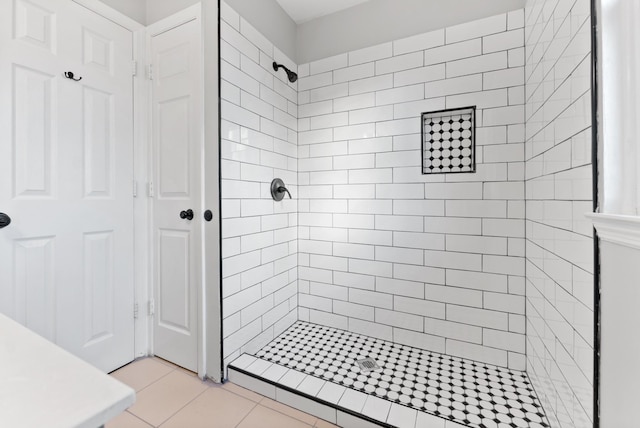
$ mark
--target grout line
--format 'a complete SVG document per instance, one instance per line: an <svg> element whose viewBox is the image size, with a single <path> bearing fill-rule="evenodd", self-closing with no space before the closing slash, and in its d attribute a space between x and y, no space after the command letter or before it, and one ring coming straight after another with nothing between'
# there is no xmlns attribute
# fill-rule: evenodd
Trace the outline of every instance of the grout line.
<svg viewBox="0 0 640 428"><path fill-rule="evenodd" d="M136 395L137 394L145 390L156 383L162 379L163 379L172 373L176 369L173 367L169 367L171 370L150 383L138 391L136 391ZM155 357L148 356L150 357L145 357L136 361L133 362L133 364L146 359L152 359ZM168 367L168 364L160 363L164 365Z"/></svg>
<svg viewBox="0 0 640 428"><path fill-rule="evenodd" d="M263 396L263 399L257 404L260 406L271 410L281 414L289 418L294 419L303 423L308 426L312 427L315 426L320 418L316 416L298 409L297 409L282 402L272 399L271 400L286 407L291 409L305 414L316 419L313 424L309 424L301 419L288 414L282 412L278 410L261 403L266 399L270 399L269 397Z"/></svg>
<svg viewBox="0 0 640 428"><path fill-rule="evenodd" d="M254 411L259 404L254 402L255 404L235 426L236 427L240 426L245 419Z"/></svg>
<svg viewBox="0 0 640 428"><path fill-rule="evenodd" d="M158 426L162 425L171 419L179 413L188 406L199 397L205 393L210 387L209 385L205 385L208 386L201 392L194 397L173 413L159 424ZM196 377L200 382L204 383L206 383L201 381Z"/></svg>
<svg viewBox="0 0 640 428"><path fill-rule="evenodd" d="M154 426L151 423L130 412L129 412L128 408L125 412L137 419L141 421L145 424L150 426Z"/></svg>

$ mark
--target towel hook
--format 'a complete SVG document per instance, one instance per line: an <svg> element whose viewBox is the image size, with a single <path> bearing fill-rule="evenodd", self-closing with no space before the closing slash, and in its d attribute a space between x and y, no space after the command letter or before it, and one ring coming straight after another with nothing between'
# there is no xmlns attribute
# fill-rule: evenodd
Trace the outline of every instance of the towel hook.
<svg viewBox="0 0 640 428"><path fill-rule="evenodd" d="M76 81L78 81L82 80L82 77L76 78L74 78L74 73L70 71L66 72L64 72L64 76L69 79Z"/></svg>

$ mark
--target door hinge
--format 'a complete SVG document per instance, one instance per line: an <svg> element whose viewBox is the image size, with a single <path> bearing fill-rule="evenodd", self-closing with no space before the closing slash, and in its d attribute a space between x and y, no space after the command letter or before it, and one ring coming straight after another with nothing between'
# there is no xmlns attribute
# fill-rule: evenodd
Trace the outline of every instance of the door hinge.
<svg viewBox="0 0 640 428"><path fill-rule="evenodd" d="M139 307L138 303L134 303L134 319L138 319L139 311Z"/></svg>
<svg viewBox="0 0 640 428"><path fill-rule="evenodd" d="M148 303L148 315L153 316L155 312L155 304L153 299L150 299Z"/></svg>
<svg viewBox="0 0 640 428"><path fill-rule="evenodd" d="M136 180L134 180L133 183L133 197L135 198L137 197L138 189L138 184Z"/></svg>
<svg viewBox="0 0 640 428"><path fill-rule="evenodd" d="M154 65L150 64L148 66L148 78L149 80L153 80L153 66Z"/></svg>
<svg viewBox="0 0 640 428"><path fill-rule="evenodd" d="M154 187L153 182L149 182L147 186L147 189L148 197L154 197Z"/></svg>
<svg viewBox="0 0 640 428"><path fill-rule="evenodd" d="M133 76L137 76L137 74L138 64L136 60L133 60L132 63L132 74Z"/></svg>

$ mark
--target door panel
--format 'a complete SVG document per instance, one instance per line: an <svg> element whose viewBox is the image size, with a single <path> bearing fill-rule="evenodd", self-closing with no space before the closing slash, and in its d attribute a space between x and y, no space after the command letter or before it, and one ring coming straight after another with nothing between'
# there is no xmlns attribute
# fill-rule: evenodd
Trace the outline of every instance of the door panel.
<svg viewBox="0 0 640 428"><path fill-rule="evenodd" d="M32 330L51 341L55 341L56 326L54 309L55 293L54 266L55 254L55 237L43 237L39 238L14 240L14 264L13 268L15 275L14 289L15 293L15 319Z"/></svg>
<svg viewBox="0 0 640 428"><path fill-rule="evenodd" d="M94 68L108 73L113 75L114 41L83 26L82 31L83 53L83 63Z"/></svg>
<svg viewBox="0 0 640 428"><path fill-rule="evenodd" d="M16 0L14 14L14 29L15 39L46 49L54 53L55 47L54 43L56 32L55 12L47 7L47 3L36 4L35 2L22 0Z"/></svg>
<svg viewBox="0 0 640 428"><path fill-rule="evenodd" d="M113 257L113 231L84 234L84 277L83 281L84 287L84 346L92 346L112 338L114 334L114 320L113 293L114 289L113 276Z"/></svg>
<svg viewBox="0 0 640 428"><path fill-rule="evenodd" d="M183 76L189 72L189 43L184 43L172 47L162 52L157 52L157 72L159 79L158 85L166 84L170 85L185 84L189 82L176 82L176 80L170 81L169 78L176 76Z"/></svg>
<svg viewBox="0 0 640 428"><path fill-rule="evenodd" d="M83 87L83 102L84 106L83 117L83 141L85 158L83 166L84 174L84 194L86 198L111 197L114 184L113 157L113 133L114 99L113 95L91 88Z"/></svg>
<svg viewBox="0 0 640 428"><path fill-rule="evenodd" d="M55 85L53 81L54 76L17 65L13 67L14 91L14 137L13 144L14 160L13 164L14 178L14 197L51 197L56 178L52 174L54 137L53 133L56 123L56 117L53 106L56 101L52 93Z"/></svg>
<svg viewBox="0 0 640 428"><path fill-rule="evenodd" d="M202 274L201 270L202 244L201 236L202 218L200 184L202 132L202 124L198 114L201 110L200 20L193 20L151 37L151 48L153 59L153 113L154 181L158 185L154 201L155 293L157 301L154 323L154 354L193 371L197 370L198 335L197 320L197 292L201 283ZM193 220L181 219L180 212L191 208L195 214Z"/></svg>
<svg viewBox="0 0 640 428"><path fill-rule="evenodd" d="M171 329L180 334L190 335L190 288L191 279L190 274L190 232L165 230L160 230L159 244L160 248L160 262L158 320L159 327Z"/></svg>
<svg viewBox="0 0 640 428"><path fill-rule="evenodd" d="M181 198L189 200L190 194L190 154L188 148L176 142L189 141L191 123L189 116L190 105L192 101L190 96L184 96L179 98L166 101L159 104L157 109L159 130L158 134L159 166L158 174L159 182L159 199L172 198Z"/></svg>
<svg viewBox="0 0 640 428"><path fill-rule="evenodd" d="M131 32L68 0L16 0L0 2L0 93L9 95L0 99L0 210L12 217L12 223L0 231L0 310L106 372L132 361L134 355L133 316L133 173L132 36ZM73 81L62 76L67 70L83 80Z"/></svg>

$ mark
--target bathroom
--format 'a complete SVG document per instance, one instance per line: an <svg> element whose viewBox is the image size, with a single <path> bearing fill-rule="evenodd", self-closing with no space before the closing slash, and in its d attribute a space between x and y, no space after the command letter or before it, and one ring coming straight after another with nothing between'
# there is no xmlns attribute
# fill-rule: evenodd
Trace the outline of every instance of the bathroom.
<svg viewBox="0 0 640 428"><path fill-rule="evenodd" d="M215 382L229 382L338 426L457 427L634 427L633 415L636 341L618 332L634 322L633 300L638 245L636 147L640 63L632 56L640 37L630 17L640 12L640 1L538 0L495 1L377 0L326 1L265 0L175 1L73 0L115 21L123 18L134 35L133 136L133 216L131 280L137 317L129 328L133 345L105 373L137 358L154 354ZM92 235L97 255L104 235ZM164 210L181 214L167 221ZM184 281L177 291L163 286ZM99 191L100 174L90 182ZM19 319L10 307L1 311Z"/></svg>

